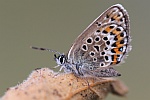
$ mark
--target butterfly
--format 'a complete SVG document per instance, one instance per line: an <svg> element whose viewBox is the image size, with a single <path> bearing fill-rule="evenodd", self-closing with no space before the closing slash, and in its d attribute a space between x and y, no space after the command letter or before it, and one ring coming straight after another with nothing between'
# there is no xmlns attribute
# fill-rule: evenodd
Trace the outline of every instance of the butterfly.
<svg viewBox="0 0 150 100"><path fill-rule="evenodd" d="M60 67L60 71L63 69L65 73L74 73L76 76L81 77L114 77L122 75L117 71L114 68L114 66L118 65L123 62L127 55L130 50L131 52L131 47L130 43L131 41L130 32L130 28L129 17L128 13L121 4L117 4L110 7L105 11L87 27L76 39L72 45L70 49L66 55L57 51L49 49L36 47L32 47L32 49L43 50L54 52L54 58L58 66L56 67Z"/></svg>

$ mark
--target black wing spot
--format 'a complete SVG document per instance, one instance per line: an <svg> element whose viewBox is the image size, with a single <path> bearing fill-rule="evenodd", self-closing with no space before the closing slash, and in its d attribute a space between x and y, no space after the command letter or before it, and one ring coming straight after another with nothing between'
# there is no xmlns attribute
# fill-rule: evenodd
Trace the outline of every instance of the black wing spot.
<svg viewBox="0 0 150 100"><path fill-rule="evenodd" d="M109 26L110 29L113 29L115 27L113 26Z"/></svg>
<svg viewBox="0 0 150 100"><path fill-rule="evenodd" d="M120 44L124 44L125 43L123 39L122 41L121 39Z"/></svg>
<svg viewBox="0 0 150 100"><path fill-rule="evenodd" d="M108 40L108 38L107 37L103 37L103 40Z"/></svg>
<svg viewBox="0 0 150 100"><path fill-rule="evenodd" d="M97 51L98 53L100 50L99 46L94 46L94 47Z"/></svg>
<svg viewBox="0 0 150 100"><path fill-rule="evenodd" d="M103 33L105 34L109 33L105 30L103 30Z"/></svg>
<svg viewBox="0 0 150 100"><path fill-rule="evenodd" d="M118 40L117 36L115 36L114 39L116 42Z"/></svg>
<svg viewBox="0 0 150 100"><path fill-rule="evenodd" d="M121 23L123 20L123 18L120 18Z"/></svg>
<svg viewBox="0 0 150 100"><path fill-rule="evenodd" d="M124 37L124 33L123 32L119 35L122 37Z"/></svg>
<svg viewBox="0 0 150 100"><path fill-rule="evenodd" d="M117 55L117 57L120 57L120 55Z"/></svg>
<svg viewBox="0 0 150 100"><path fill-rule="evenodd" d="M117 61L116 64L119 64L120 62L121 61Z"/></svg>
<svg viewBox="0 0 150 100"><path fill-rule="evenodd" d="M112 17L111 20L112 21L116 20Z"/></svg>
<svg viewBox="0 0 150 100"><path fill-rule="evenodd" d="M122 15L118 14L117 17L120 17Z"/></svg>
<svg viewBox="0 0 150 100"><path fill-rule="evenodd" d="M120 28L116 28L116 31L121 31L121 29Z"/></svg>
<svg viewBox="0 0 150 100"><path fill-rule="evenodd" d="M106 44L109 45L110 45L110 41L107 41Z"/></svg>
<svg viewBox="0 0 150 100"><path fill-rule="evenodd" d="M109 15L107 13L106 18L109 18Z"/></svg>
<svg viewBox="0 0 150 100"><path fill-rule="evenodd" d="M108 50L108 47L105 47L105 50Z"/></svg>
<svg viewBox="0 0 150 100"><path fill-rule="evenodd" d="M87 43L91 44L93 40L91 39L93 38L88 38L87 41Z"/></svg>
<svg viewBox="0 0 150 100"><path fill-rule="evenodd" d="M116 35L112 32L110 32L110 35Z"/></svg>
<svg viewBox="0 0 150 100"><path fill-rule="evenodd" d="M99 30L95 31L99 33L101 31Z"/></svg>
<svg viewBox="0 0 150 100"><path fill-rule="evenodd" d="M88 50L87 46L88 45L84 44L83 43L82 48L85 52L86 51Z"/></svg>
<svg viewBox="0 0 150 100"><path fill-rule="evenodd" d="M96 42L99 42L100 41L100 37L98 35L95 39Z"/></svg>
<svg viewBox="0 0 150 100"><path fill-rule="evenodd" d="M115 49L111 49L112 54L113 53L117 53L113 50Z"/></svg>
<svg viewBox="0 0 150 100"><path fill-rule="evenodd" d="M98 26L101 26L101 24L98 24Z"/></svg>
<svg viewBox="0 0 150 100"><path fill-rule="evenodd" d="M101 52L101 55L105 55L105 52Z"/></svg>
<svg viewBox="0 0 150 100"><path fill-rule="evenodd" d="M100 26L102 25L98 23L100 22L96 22L97 25Z"/></svg>
<svg viewBox="0 0 150 100"><path fill-rule="evenodd" d="M104 66L104 63L101 63L100 66Z"/></svg>
<svg viewBox="0 0 150 100"><path fill-rule="evenodd" d="M96 55L95 54L95 52L91 51L90 54L92 56Z"/></svg>
<svg viewBox="0 0 150 100"><path fill-rule="evenodd" d="M96 62L97 60L97 58L93 58L93 61Z"/></svg>
<svg viewBox="0 0 150 100"><path fill-rule="evenodd" d="M117 47L116 43L114 43L113 42L112 47Z"/></svg>
<svg viewBox="0 0 150 100"><path fill-rule="evenodd" d="M105 55L105 59L108 60L109 60L107 55L106 57Z"/></svg>
<svg viewBox="0 0 150 100"><path fill-rule="evenodd" d="M114 61L114 55L111 55L112 61Z"/></svg>

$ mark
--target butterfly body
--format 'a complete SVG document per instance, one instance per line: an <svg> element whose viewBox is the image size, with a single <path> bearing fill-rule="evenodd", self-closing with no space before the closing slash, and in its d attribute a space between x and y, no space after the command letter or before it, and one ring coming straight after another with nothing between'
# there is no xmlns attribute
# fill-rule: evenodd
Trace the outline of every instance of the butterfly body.
<svg viewBox="0 0 150 100"><path fill-rule="evenodd" d="M72 63L68 60L67 59L65 55L61 55L57 56L53 55L56 57L54 58L56 62L58 65L59 66L61 66L60 70L60 72L63 67L65 73L73 73L75 76L80 77L84 77L82 78L89 77L93 77L91 78L96 77L114 77L121 76L121 74L117 72L114 68L110 67L106 67L105 69L105 67L97 69L99 68L94 66L94 65L87 63L80 62L74 63ZM62 60L59 59L64 59Z"/></svg>
<svg viewBox="0 0 150 100"><path fill-rule="evenodd" d="M129 17L127 11L119 4L117 4L110 7L95 20L77 37L67 55L61 54L57 52L58 56L55 55L55 60L58 65L62 67L59 70L64 69L65 72L69 72L73 73L78 76L85 77L105 77L120 76L120 74L112 67L119 64L123 61L127 54L131 49L130 40L131 42L130 34L130 30ZM47 50L53 52L53 50L42 48L33 47L33 49Z"/></svg>

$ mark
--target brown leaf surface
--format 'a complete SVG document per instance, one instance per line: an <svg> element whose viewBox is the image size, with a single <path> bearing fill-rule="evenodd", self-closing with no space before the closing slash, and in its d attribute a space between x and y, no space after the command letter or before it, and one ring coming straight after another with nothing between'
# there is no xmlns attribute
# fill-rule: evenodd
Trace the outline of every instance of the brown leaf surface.
<svg viewBox="0 0 150 100"><path fill-rule="evenodd" d="M9 88L5 94L2 98L2 100L104 100L102 99L106 98L107 94L111 92L114 94L121 96L125 96L128 91L128 89L123 83L116 79L112 78L90 79L84 79L75 77L73 74L58 74L47 68L40 68L42 69L38 69L32 72L26 80L20 84L14 87Z"/></svg>

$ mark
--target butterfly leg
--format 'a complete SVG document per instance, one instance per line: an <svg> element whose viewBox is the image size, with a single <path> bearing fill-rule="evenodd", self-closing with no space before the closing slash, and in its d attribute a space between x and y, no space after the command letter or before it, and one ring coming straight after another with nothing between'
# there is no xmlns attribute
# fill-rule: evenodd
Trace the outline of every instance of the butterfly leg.
<svg viewBox="0 0 150 100"><path fill-rule="evenodd" d="M57 68L61 66L58 65L52 68Z"/></svg>

